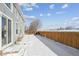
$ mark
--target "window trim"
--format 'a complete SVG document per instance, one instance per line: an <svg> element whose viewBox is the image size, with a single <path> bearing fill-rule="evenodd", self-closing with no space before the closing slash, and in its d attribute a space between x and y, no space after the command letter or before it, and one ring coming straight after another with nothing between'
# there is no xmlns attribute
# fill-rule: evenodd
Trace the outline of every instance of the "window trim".
<svg viewBox="0 0 79 59"><path fill-rule="evenodd" d="M1 23L2 21L2 15L4 18L5 16L7 20L10 19L11 21L11 29L12 27L11 33L12 31L11 36L11 43L8 44L8 42L7 43L6 45L2 46L2 41L1 44L1 49L4 49L13 43L13 22L12 18L7 16L5 13L1 12L1 17L0 15L1 19ZM1 24L1 42L2 40L2 22ZM8 37L7 40L8 41ZM8 22L7 23L8 25ZM8 29L8 26L7 27Z"/></svg>

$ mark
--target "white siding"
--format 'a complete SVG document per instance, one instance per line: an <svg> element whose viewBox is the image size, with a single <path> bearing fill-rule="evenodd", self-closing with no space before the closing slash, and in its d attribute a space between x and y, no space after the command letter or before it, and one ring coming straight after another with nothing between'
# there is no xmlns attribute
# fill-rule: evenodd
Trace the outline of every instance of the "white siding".
<svg viewBox="0 0 79 59"><path fill-rule="evenodd" d="M0 3L0 13L1 11L0 16L4 14L5 15L7 15L5 16L13 21L11 22L12 24L11 23L12 27L11 25L12 32L11 36L12 34L12 44L20 37L22 37L24 34L24 22L21 14L18 8L16 7L20 7L16 5L18 4L10 4L12 5L11 9L12 7L11 11L6 5L7 4ZM1 42L2 38L1 39L2 36L1 31L2 33L1 26L2 26L1 23L1 16L0 18L0 50L1 48L2 47L4 49L2 46L1 47L2 41ZM16 34L16 27L17 29L16 24L17 22L18 30L18 34ZM7 44L5 47L5 48L9 46L10 45L12 45L10 44ZM1 13L2 13L2 14L1 15Z"/></svg>

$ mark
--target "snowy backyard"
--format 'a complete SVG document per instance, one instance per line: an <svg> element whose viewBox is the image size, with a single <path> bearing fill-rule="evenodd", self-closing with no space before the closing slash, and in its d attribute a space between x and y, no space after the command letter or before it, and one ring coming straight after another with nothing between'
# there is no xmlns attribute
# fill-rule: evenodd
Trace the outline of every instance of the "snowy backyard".
<svg viewBox="0 0 79 59"><path fill-rule="evenodd" d="M11 46L4 50L4 54L5 52L6 54L3 55L6 56L59 56L57 55L62 56L68 56L75 55L79 55L79 50L68 46L62 44L54 41L38 35L34 36L36 35L25 35L23 39L21 40L23 41L18 42L18 43ZM7 53L8 51L10 53ZM13 52L15 53L12 53Z"/></svg>
<svg viewBox="0 0 79 59"><path fill-rule="evenodd" d="M68 3L70 4L66 3L0 3L0 56L79 56L79 8L76 6L79 6L79 3L75 4L77 3Z"/></svg>

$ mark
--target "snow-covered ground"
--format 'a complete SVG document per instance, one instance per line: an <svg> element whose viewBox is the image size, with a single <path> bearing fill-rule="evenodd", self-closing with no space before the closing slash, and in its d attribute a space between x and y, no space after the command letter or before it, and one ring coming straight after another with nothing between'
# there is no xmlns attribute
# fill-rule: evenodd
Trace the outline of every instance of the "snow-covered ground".
<svg viewBox="0 0 79 59"><path fill-rule="evenodd" d="M3 52L12 52L10 51L15 52L13 51L18 51L18 53L6 54L7 57L8 55L11 56L9 55L14 56L20 56L18 55L25 56L55 56L57 55L53 52L52 51L51 49L50 49L37 38L36 36L32 35L25 35L21 42L17 43L17 44L10 47L4 50L6 51Z"/></svg>
<svg viewBox="0 0 79 59"><path fill-rule="evenodd" d="M66 56L68 55L69 56L71 55L76 56L74 55L79 55L79 50L68 46L62 44L54 41L55 40L51 40L41 36L37 35L36 36L34 35L25 35L23 39L21 40L23 41L18 42L18 43L11 46L4 50L5 54L7 52L13 52L15 53L9 53L4 55L7 56L55 56L59 55L64 56L62 55ZM17 52L15 52L15 51L16 51Z"/></svg>
<svg viewBox="0 0 79 59"><path fill-rule="evenodd" d="M62 44L53 40L47 39L49 38L42 37L38 35L36 37L48 47L55 53L59 56L79 56L79 49L73 48L69 46Z"/></svg>

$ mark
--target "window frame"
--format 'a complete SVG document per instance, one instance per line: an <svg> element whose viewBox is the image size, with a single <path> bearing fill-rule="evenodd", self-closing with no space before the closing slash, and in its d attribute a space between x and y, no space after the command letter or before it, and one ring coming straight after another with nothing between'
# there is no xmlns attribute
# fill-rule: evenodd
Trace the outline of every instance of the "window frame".
<svg viewBox="0 0 79 59"><path fill-rule="evenodd" d="M13 20L12 19L14 18L11 18L5 14L6 13L1 12L1 17L0 15L1 19L1 45L0 45L2 48L0 49L4 49L13 43ZM2 45L2 17L5 17L7 20L7 24L8 24L8 19L12 20L11 21L11 33L12 31L11 36L11 41L12 42L8 43L8 38L7 39L7 44L3 46ZM7 29L8 29L8 25L7 25ZM8 33L7 36L8 37Z"/></svg>

